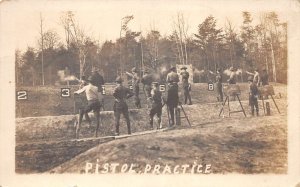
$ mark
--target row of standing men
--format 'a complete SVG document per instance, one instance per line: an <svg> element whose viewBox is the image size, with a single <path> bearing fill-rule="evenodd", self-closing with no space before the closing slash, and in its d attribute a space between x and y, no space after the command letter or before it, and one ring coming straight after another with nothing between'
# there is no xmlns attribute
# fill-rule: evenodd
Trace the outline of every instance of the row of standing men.
<svg viewBox="0 0 300 187"><path fill-rule="evenodd" d="M161 122L162 108L166 103L170 117L169 126L174 128L175 118L175 108L177 108L179 102L178 89L179 76L176 72L176 67L171 67L166 80L168 86L166 99L163 98L159 88L159 82L153 82L152 75L147 71L145 71L143 76L140 80L136 68L133 68L131 73L127 72L125 73L132 78L132 91L123 85L123 81L120 76L115 79L116 86L113 93L115 99L113 108L115 119L115 123L116 131L115 135L119 135L120 117L122 113L125 118L127 124L128 134L131 134L128 106L125 100L133 96L137 108L141 108L141 104L139 96L139 83L141 82L144 86L144 90L147 100L149 111L149 122L152 129L153 129L153 119L156 114L158 121L157 129L162 128ZM83 77L83 83L80 89L74 92L74 94L80 94L85 92L88 102L86 106L79 110L79 121L76 127L76 137L78 138L83 117L84 115L86 119L91 125L91 121L88 115L89 112L93 110L97 121L97 126L95 134L97 138L100 120L100 108L103 107L101 101L103 100L102 91L102 85L104 84L103 77L99 74L98 69L95 69L90 77L86 81ZM189 74L186 70L188 68L182 67L183 72L181 73L183 85L183 90L186 104L188 99L191 105L190 86L188 82Z"/></svg>
<svg viewBox="0 0 300 187"><path fill-rule="evenodd" d="M115 119L116 135L119 135L120 117L122 113L126 119L128 134L131 134L130 122L128 108L126 101L130 97L134 96L135 105L137 108L141 108L141 102L139 96L139 83L141 82L144 86L143 90L144 90L147 100L149 111L149 122L152 129L153 127L153 119L156 114L158 121L157 129L162 128L161 122L162 108L166 103L168 109L168 113L170 116L169 123L170 127L173 127L175 122L175 110L179 103L178 88L179 76L176 72L176 67L171 67L166 79L166 80L168 86L166 99L163 98L161 93L159 90L159 83L152 80L152 76L148 71L144 71L144 74L141 80L138 74L136 68L133 68L131 73L127 72L125 73L132 78L132 91L123 85L123 81L120 76L116 78L116 86L113 93L115 99L113 108ZM103 97L101 93L102 91L102 86L104 83L103 78L99 73L97 68L85 82L89 83L74 93L79 94L85 91L88 102L87 106L80 110L79 119L79 123L76 129L76 136L78 137L80 126L84 115L85 116L90 125L91 122L88 116L88 112L94 111L97 121L97 126L95 134L97 136L99 125L100 116L99 114L102 103ZM268 84L268 77L263 69L263 76L260 76L257 69L254 74L247 72L246 73L255 76L248 78L249 85L249 105L251 106L252 114L254 114L254 105L258 116L258 107L257 98L258 92L257 88L260 84L264 85ZM189 74L186 70L186 67L182 67L180 75L182 76L182 87L184 95L184 104L192 104L190 95L191 87L190 83L188 82ZM223 102L222 75L221 71L219 68L216 73L216 83L217 91L219 96L218 100ZM227 82L230 84L236 84L236 70L232 66L230 69L231 73Z"/></svg>

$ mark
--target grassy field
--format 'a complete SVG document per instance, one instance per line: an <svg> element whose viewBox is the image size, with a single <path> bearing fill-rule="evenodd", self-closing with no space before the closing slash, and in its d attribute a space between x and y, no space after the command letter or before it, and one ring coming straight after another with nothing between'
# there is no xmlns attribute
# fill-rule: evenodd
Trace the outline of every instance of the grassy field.
<svg viewBox="0 0 300 187"><path fill-rule="evenodd" d="M71 97L67 98L61 97L61 89L66 87L58 87L52 86L50 87L17 87L16 91L21 90L26 90L28 93L28 100L21 100L16 102L16 117L50 116L65 115L74 114L74 103L73 92L79 88L75 86L69 87L71 90ZM208 91L208 85L204 83L196 83L192 85L192 89L191 94L193 103L196 104L212 103L217 101L217 95L215 91ZM112 111L113 102L113 98L110 94L113 89L114 85L106 85L106 89L108 94L104 98L105 110ZM278 99L280 92L280 97L286 98L286 85L277 84L273 86ZM240 83L240 88L242 92L241 95L241 100L248 100L248 83ZM142 107L146 107L146 102L144 93L142 89L140 89L140 95ZM133 98L128 100L128 104L131 109L135 108ZM182 100L182 94L180 88L180 97Z"/></svg>

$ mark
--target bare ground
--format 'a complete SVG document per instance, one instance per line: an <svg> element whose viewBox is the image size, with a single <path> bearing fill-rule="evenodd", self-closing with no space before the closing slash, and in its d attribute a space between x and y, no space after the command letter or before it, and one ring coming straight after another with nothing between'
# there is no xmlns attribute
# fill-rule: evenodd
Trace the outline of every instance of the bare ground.
<svg viewBox="0 0 300 187"><path fill-rule="evenodd" d="M167 164L171 166L187 164L191 167L194 162L201 164L212 164L211 173L242 173L246 174L269 173L283 174L287 172L287 129L286 114L278 115L265 117L241 117L225 118L213 123L208 122L204 123L199 122L190 128L186 127L168 131L116 140L99 145L79 155L50 171L57 173L81 173L85 171L86 162L96 163L97 158L99 164L110 163L128 164L134 163L139 165L134 169L138 172L144 172L146 164L154 165L159 164L163 166Z"/></svg>

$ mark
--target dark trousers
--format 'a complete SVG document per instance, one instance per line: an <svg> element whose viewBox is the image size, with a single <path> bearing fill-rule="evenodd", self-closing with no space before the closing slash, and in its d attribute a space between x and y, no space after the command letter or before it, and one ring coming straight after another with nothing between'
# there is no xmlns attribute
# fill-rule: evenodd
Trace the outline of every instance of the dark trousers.
<svg viewBox="0 0 300 187"><path fill-rule="evenodd" d="M151 85L144 85L144 89L146 97L147 108L150 108L151 102L150 104L151 92Z"/></svg>
<svg viewBox="0 0 300 187"><path fill-rule="evenodd" d="M115 125L116 127L116 134L119 135L119 131L120 121L121 113L125 117L127 125L128 133L129 134L131 134L130 122L129 115L128 107L126 103L115 103L114 106Z"/></svg>
<svg viewBox="0 0 300 187"><path fill-rule="evenodd" d="M162 111L162 104L158 103L154 103L151 108L150 111L150 115L149 113L150 119L150 125L152 129L153 127L153 119L156 114L158 118L158 124L159 124L158 128L160 128L161 119Z"/></svg>
<svg viewBox="0 0 300 187"><path fill-rule="evenodd" d="M178 93L178 85L176 84L171 84L173 85L169 85L167 96L167 105L168 107L171 120L170 124L173 125L175 124L175 118L174 120L175 112L175 108L177 108L179 100Z"/></svg>
<svg viewBox="0 0 300 187"><path fill-rule="evenodd" d="M147 100L150 96L151 98L151 85L144 85L144 88Z"/></svg>
<svg viewBox="0 0 300 187"><path fill-rule="evenodd" d="M220 83L216 83L217 90L218 96L218 101L222 102L223 100L223 95L222 84Z"/></svg>
<svg viewBox="0 0 300 187"><path fill-rule="evenodd" d="M254 114L254 108L255 106L257 117L259 114L258 102L257 98L250 97L249 99L249 103L251 108L251 113L253 117Z"/></svg>
<svg viewBox="0 0 300 187"><path fill-rule="evenodd" d="M139 95L139 86L135 86L133 90L134 94L134 97L135 105L137 108L141 108L141 105Z"/></svg>
<svg viewBox="0 0 300 187"><path fill-rule="evenodd" d="M177 107L173 106L169 106L168 109L169 109L170 119L170 126L173 126L175 123L175 109L178 107L176 106Z"/></svg>
<svg viewBox="0 0 300 187"><path fill-rule="evenodd" d="M188 87L189 86L185 86L183 87L184 97L184 103L187 104L187 100L189 100L189 104L192 104L191 99L190 93Z"/></svg>
<svg viewBox="0 0 300 187"><path fill-rule="evenodd" d="M93 101L88 101L88 105L83 109L80 109L79 118L79 123L76 129L76 138L78 138L79 134L79 132L81 125L83 117L84 115L86 119L90 124L91 122L91 121L89 117L88 113L93 110L94 113L96 118L97 124L95 135L96 137L98 134L98 132L100 120L100 108L101 106L99 100L91 100Z"/></svg>

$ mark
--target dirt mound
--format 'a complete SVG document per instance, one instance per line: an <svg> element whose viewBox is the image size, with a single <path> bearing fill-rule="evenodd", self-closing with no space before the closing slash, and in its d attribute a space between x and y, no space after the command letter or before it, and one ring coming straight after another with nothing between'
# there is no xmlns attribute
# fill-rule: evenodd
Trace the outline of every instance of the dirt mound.
<svg viewBox="0 0 300 187"><path fill-rule="evenodd" d="M43 172L59 165L101 143L113 140L113 139L98 140L78 141L74 141L75 129L74 127L75 115L67 115L65 116L51 116L23 118L16 119L16 171L19 173ZM182 151L195 156L199 150L192 152L184 149L194 142L205 145L213 144L212 139L209 141L198 139L198 136L207 135L202 133L202 127L208 128L207 134L213 134L216 127L223 132L217 135L216 140L220 141L226 137L225 129L221 126L226 125L234 124L241 120L239 124L228 128L245 128L248 123L254 123L258 126L248 125L254 129L260 127L254 118L244 118L242 113L233 114L231 119L226 117L228 109L225 108L225 118L217 117L221 106L220 102L210 104L183 106L190 120L196 131L190 132L191 129L170 131L166 133L168 137L160 137L163 133L142 136L149 137L145 139L137 137L133 138L127 138L137 142L134 144L127 144L134 147L145 146L150 146L148 150L156 151L167 150L159 146L167 142L176 142L171 146L174 146L167 157L171 159L177 154L176 149L182 149ZM145 108L140 110L131 110L130 115L132 126L132 133L142 132L150 129L148 122L147 111ZM263 124L269 124L282 122L282 126L286 126L286 100L280 99L276 101L284 116L279 116L271 102L272 113L273 117L259 118ZM102 125L100 128L100 137L113 135L114 131L114 127L113 112L102 112ZM80 138L89 138L93 136L95 128L95 123L90 129L85 122L80 133ZM114 146L127 147L126 139L122 140L116 140ZM231 110L241 109L237 101L230 103ZM123 118L121 125L121 134L127 134L126 126ZM167 127L167 115L165 110L163 113L163 127ZM112 157L120 158L121 150L118 152L113 152ZM189 128L187 123L183 118L181 128ZM268 136L267 132L261 133L259 128L257 132L254 130L252 134L255 135L255 132L260 133L265 136ZM243 106L248 114L247 103L243 101ZM139 159L148 160L147 155L142 155ZM280 133L280 138L284 139L282 132L277 132ZM147 145L147 143L155 142L158 144ZM69 172L65 167L63 170ZM259 107L262 109L261 102ZM243 138L244 134L239 136ZM198 126L200 130L196 130ZM241 134L238 130L237 134ZM109 151L112 147L107 149ZM185 155L181 158L188 156Z"/></svg>
<svg viewBox="0 0 300 187"><path fill-rule="evenodd" d="M236 172L241 173L287 173L287 133L286 116L282 115L278 115L270 117L243 118L239 121L233 118L224 120L213 124L199 124L191 128L177 129L171 131L159 132L154 134L127 138L113 141L99 145L77 156L71 160L49 171L53 173L85 173L87 168L89 173L106 173L121 172L124 165L133 166L132 171L139 173L163 173L167 164L171 169L172 174L176 166L179 165L178 173L184 173L183 166L187 167L186 173L196 172L196 168L192 165L202 165L202 169L210 165L212 173L232 173ZM113 164L119 164L114 172L113 169ZM123 171L128 172L129 169ZM197 173L205 173L203 171Z"/></svg>

